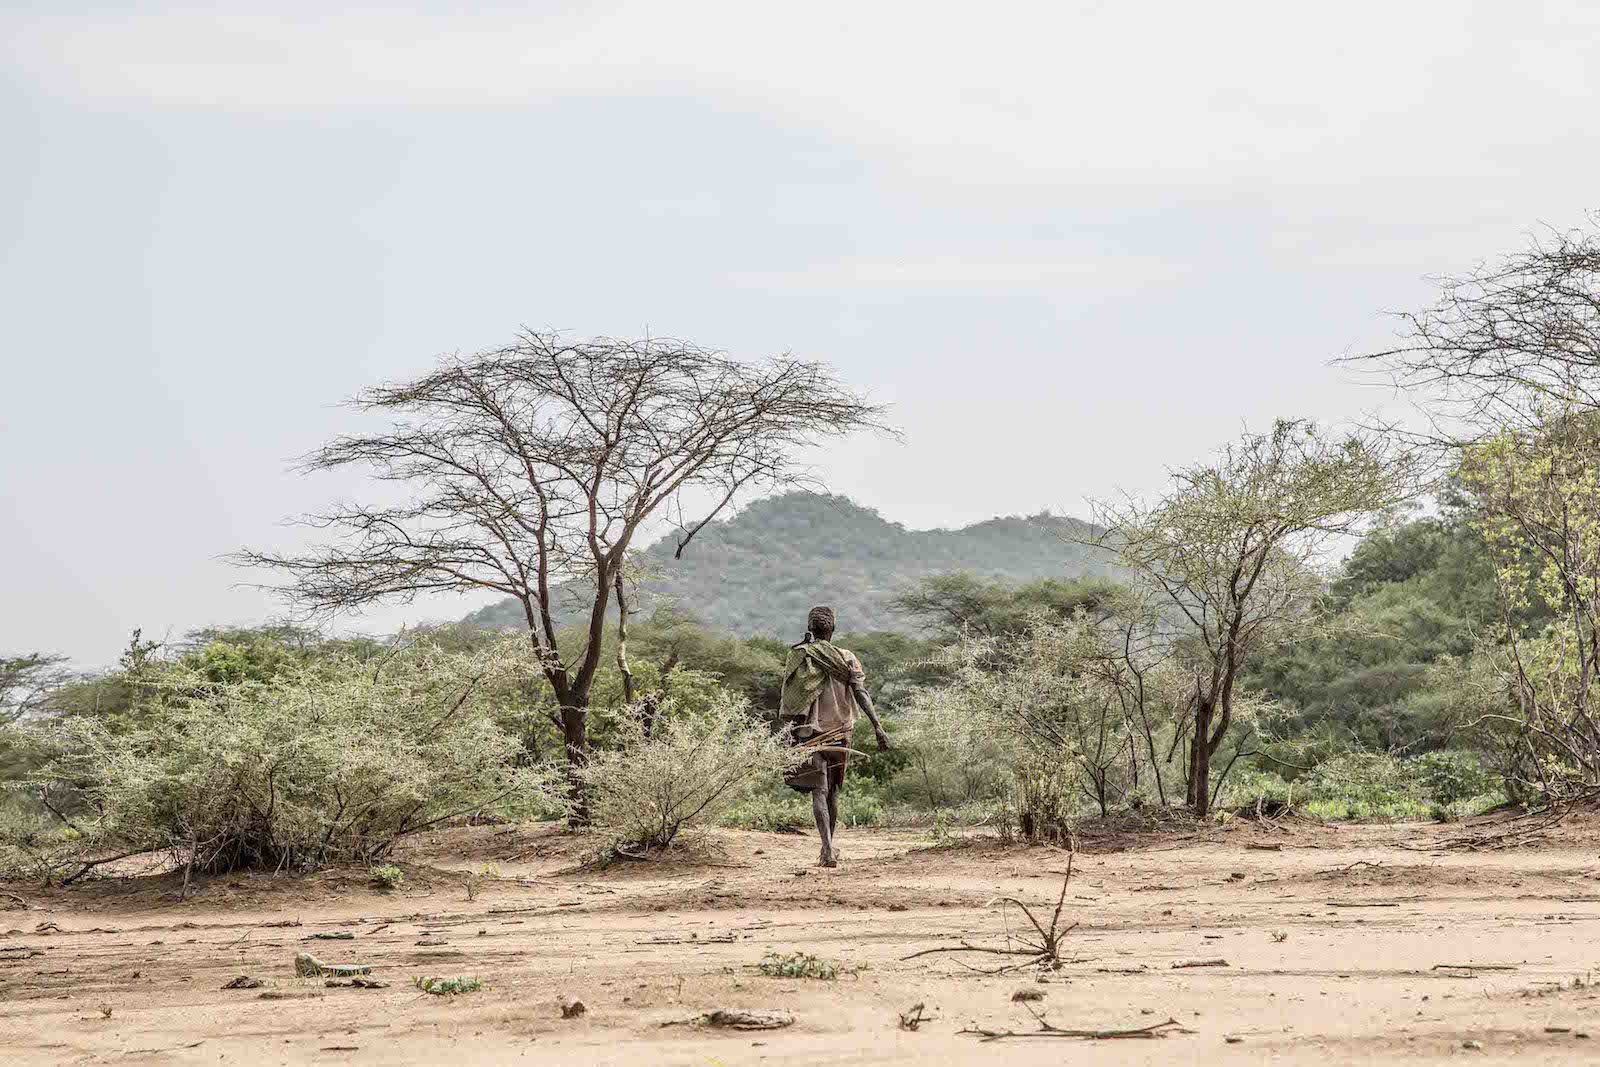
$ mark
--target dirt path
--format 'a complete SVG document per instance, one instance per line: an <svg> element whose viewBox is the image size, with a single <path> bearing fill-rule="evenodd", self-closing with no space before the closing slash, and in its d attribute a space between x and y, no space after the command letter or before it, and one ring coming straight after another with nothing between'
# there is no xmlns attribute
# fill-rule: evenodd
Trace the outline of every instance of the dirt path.
<svg viewBox="0 0 1600 1067"><path fill-rule="evenodd" d="M993 845L931 851L916 833L848 831L842 869L816 870L812 838L722 833L715 862L640 863L597 873L569 873L582 842L548 829L447 831L412 847L405 888L387 895L366 888L359 873L217 879L180 904L173 878L107 882L77 892L21 893L30 906L0 915L0 1062L736 1064L764 1063L871 1064L920 1060L983 1063L1356 1063L1380 1059L1509 1061L1560 1064L1600 1059L1600 1004L1588 981L1600 955L1600 835L1582 828L1493 851L1439 848L1460 827L1268 828L1239 824L1198 837L1143 842L1136 850L1079 855L1067 898L1072 962L1053 975L989 976L972 971L999 958L904 955L946 943L1002 944L1006 912L985 902L1000 894L1053 902L1068 860L1064 851ZM1059 1028L1137 1028L1175 1018L1187 1031L1159 1040L981 1040L961 1028L1035 1029L1025 1005L1011 999L1021 989L1045 994L1034 1006ZM295 952L372 964L386 989L333 988L292 975ZM735 1033L671 1025L715 1008L789 1009L796 1024L774 1032ZM750 966L769 952L809 952L858 972L832 981L762 977ZM481 976L486 990L450 998L418 993L412 975ZM457 874L489 863L501 873L470 901ZM921 1001L934 1018L912 1033L897 1026L898 1014ZM576 995L587 1013L563 1020L557 1000ZM259 989L221 989L241 973L264 980ZM1224 958L1227 967L1175 968L1174 963Z"/></svg>

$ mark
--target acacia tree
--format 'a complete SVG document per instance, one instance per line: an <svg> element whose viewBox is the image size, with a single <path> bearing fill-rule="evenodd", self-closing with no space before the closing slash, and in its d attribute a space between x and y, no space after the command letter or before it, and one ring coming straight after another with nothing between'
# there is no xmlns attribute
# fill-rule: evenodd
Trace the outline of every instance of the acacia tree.
<svg viewBox="0 0 1600 1067"><path fill-rule="evenodd" d="M0 727L21 719L42 708L52 692L71 678L71 671L65 666L67 657L36 652L30 654L15 656L0 656Z"/></svg>
<svg viewBox="0 0 1600 1067"><path fill-rule="evenodd" d="M1580 229L1548 232L1532 240L1527 248L1465 274L1441 278L1439 300L1421 312L1399 312L1400 331L1396 345L1343 360L1347 365L1384 375L1398 388L1410 394L1431 421L1433 442L1454 446L1509 427L1537 430L1544 413L1560 407L1593 410L1600 407L1600 214L1595 212Z"/></svg>
<svg viewBox="0 0 1600 1067"><path fill-rule="evenodd" d="M1481 646L1480 656L1499 679L1495 701L1514 705L1514 716L1487 709L1481 719L1510 725L1497 739L1521 756L1507 776L1512 789L1531 787L1553 801L1584 794L1600 785L1600 734L1592 692L1600 669L1600 584L1596 467L1600 458L1600 212L1577 229L1546 233L1521 250L1465 275L1442 279L1440 299L1429 309L1403 315L1399 344L1346 362L1382 372L1415 395L1474 510L1473 522L1493 559L1502 624L1499 642Z"/></svg>
<svg viewBox="0 0 1600 1067"><path fill-rule="evenodd" d="M1535 430L1504 431L1463 449L1458 478L1475 509L1474 527L1483 535L1492 560L1503 617L1501 641L1483 650L1515 704L1516 716L1486 711L1479 721L1510 724L1515 754L1508 775L1513 786L1555 802L1591 795L1600 784L1600 712L1595 691L1600 684L1600 411L1574 411L1571 406L1548 414ZM1525 626L1531 608L1547 616L1542 627Z"/></svg>
<svg viewBox="0 0 1600 1067"><path fill-rule="evenodd" d="M804 480L795 453L819 440L866 428L883 429L882 409L840 383L827 365L785 355L753 363L673 339L566 341L558 335L525 332L507 347L443 359L437 369L414 380L371 387L352 401L359 411L391 417L388 429L339 436L303 460L307 472L366 467L377 480L407 486L411 495L398 504L346 504L306 520L336 536L306 555L244 550L238 562L280 569L291 579L282 589L295 603L315 611L341 611L443 591L493 590L518 602L541 669L555 696L567 759L575 771L587 758L587 711L611 598L622 588L628 553L652 519L676 527L676 555L742 492ZM558 630L558 595L573 595L586 615L580 639L563 642Z"/></svg>
<svg viewBox="0 0 1600 1067"><path fill-rule="evenodd" d="M1188 762L1186 801L1198 815L1207 815L1211 802L1210 765L1237 718L1239 679L1251 655L1307 618L1321 586L1316 569L1332 538L1351 532L1366 518L1411 496L1416 474L1416 459L1386 435L1364 431L1335 437L1302 420L1278 420L1268 433L1246 433L1208 462L1173 470L1171 490L1155 502L1094 503L1095 521L1103 529L1092 542L1115 552L1121 565L1172 605L1173 649L1190 663L1194 682L1187 698Z"/></svg>

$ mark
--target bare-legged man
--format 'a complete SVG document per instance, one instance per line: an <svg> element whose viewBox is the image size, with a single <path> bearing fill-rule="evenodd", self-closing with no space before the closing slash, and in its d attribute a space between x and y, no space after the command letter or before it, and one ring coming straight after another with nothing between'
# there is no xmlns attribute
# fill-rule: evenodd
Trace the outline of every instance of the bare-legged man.
<svg viewBox="0 0 1600 1067"><path fill-rule="evenodd" d="M879 751L887 751L888 743L866 688L864 670L854 654L831 643L836 621L832 608L816 607L808 614L806 638L792 648L786 660L781 712L797 743L819 749L784 780L794 789L811 793L814 817L821 842L820 866L836 867L839 857L837 848L838 796L848 767L849 745L858 706L872 722Z"/></svg>

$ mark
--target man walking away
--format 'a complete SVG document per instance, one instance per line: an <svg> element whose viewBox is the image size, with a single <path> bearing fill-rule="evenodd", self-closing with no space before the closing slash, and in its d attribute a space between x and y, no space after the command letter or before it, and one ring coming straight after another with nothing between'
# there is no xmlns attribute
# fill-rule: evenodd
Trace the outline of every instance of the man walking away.
<svg viewBox="0 0 1600 1067"><path fill-rule="evenodd" d="M781 700L781 715L794 741L802 747L819 750L784 779L794 789L812 794L813 812L821 841L820 866L837 867L839 855L834 845L838 818L838 796L848 765L850 743L857 706L866 713L873 726L879 752L889 747L866 688L864 671L856 655L831 643L837 621L833 609L820 605L809 612L805 640L792 647L786 659Z"/></svg>

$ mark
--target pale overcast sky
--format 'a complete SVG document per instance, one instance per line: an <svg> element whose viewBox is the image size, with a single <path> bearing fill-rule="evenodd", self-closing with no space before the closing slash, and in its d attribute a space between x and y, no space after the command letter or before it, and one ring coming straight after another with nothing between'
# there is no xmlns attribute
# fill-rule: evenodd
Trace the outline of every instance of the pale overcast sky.
<svg viewBox="0 0 1600 1067"><path fill-rule="evenodd" d="M1583 3L758 3L420 4L328 14L325 5L277 3L272 13L158 3L77 5L57 0L0 10L0 349L4 354L1 652L45 649L104 664L137 624L156 634L266 617L276 608L217 557L239 547L291 544L279 521L360 486L290 474L287 462L348 423L336 403L363 384L425 368L438 352L504 343L520 325L590 334L668 333L752 356L785 349L824 359L893 408L904 442L860 441L821 460L835 488L909 526L958 525L1000 513L1083 510L1083 497L1157 485L1164 469L1278 414L1342 419L1382 402L1325 361L1388 334L1380 312L1428 300L1425 278L1520 245L1536 224L1575 225L1596 205L1600 6ZM466 610L447 603L380 616L373 626Z"/></svg>

